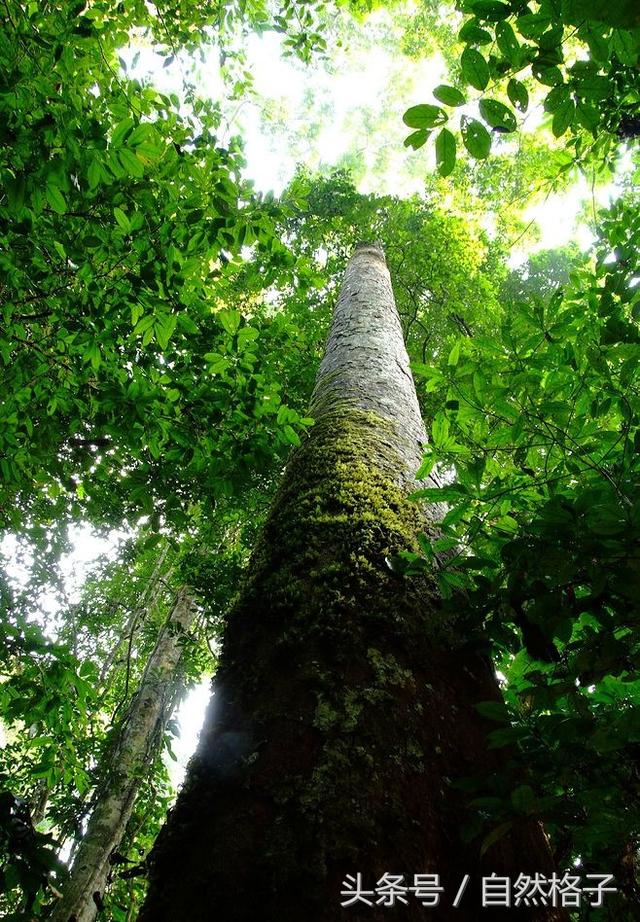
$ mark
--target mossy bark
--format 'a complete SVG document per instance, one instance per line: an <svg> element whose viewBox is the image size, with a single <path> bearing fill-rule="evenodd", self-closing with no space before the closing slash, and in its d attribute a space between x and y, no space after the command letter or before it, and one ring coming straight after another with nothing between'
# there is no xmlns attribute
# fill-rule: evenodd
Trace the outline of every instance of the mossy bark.
<svg viewBox="0 0 640 922"><path fill-rule="evenodd" d="M467 819L464 797L450 783L457 777L495 770L501 755L486 749L487 726L473 704L500 696L490 663L457 643L452 625L443 621L434 587L428 580L406 580L392 573L385 560L403 550L415 549L416 533L433 527L417 505L407 500L425 437L382 251L360 246L349 266L311 406L317 422L307 440L293 455L253 558L250 574L228 622L219 672L200 743L176 806L158 840L152 861L149 894L139 922L334 922L340 920L424 919L426 912L439 919L471 920L492 915L479 909L478 875L552 871L545 835L536 821L525 821L480 859L478 842L465 843L460 835ZM414 898L393 908L360 905L340 908L344 875L359 872L371 888L382 874L440 873L445 894L438 910L427 910ZM450 907L464 873L474 878L460 909ZM551 920L565 918L559 911L524 911L518 916Z"/></svg>
<svg viewBox="0 0 640 922"><path fill-rule="evenodd" d="M172 708L178 667L182 652L181 640L193 621L196 609L189 590L185 587L179 592L168 619L160 631L139 687L129 706L111 756L109 769L97 795L85 834L78 847L68 879L64 886L61 898L52 912L51 922L92 922L96 918L111 867L110 857L120 844L133 809L140 785L155 755Z"/></svg>

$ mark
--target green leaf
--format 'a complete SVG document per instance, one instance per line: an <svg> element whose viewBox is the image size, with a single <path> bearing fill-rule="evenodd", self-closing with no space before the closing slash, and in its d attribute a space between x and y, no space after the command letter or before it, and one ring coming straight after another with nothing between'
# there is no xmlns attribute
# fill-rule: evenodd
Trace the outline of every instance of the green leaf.
<svg viewBox="0 0 640 922"><path fill-rule="evenodd" d="M234 309L224 309L217 312L217 316L225 331L231 335L234 335L237 331L240 325L242 318L240 312Z"/></svg>
<svg viewBox="0 0 640 922"><path fill-rule="evenodd" d="M464 94L459 90L453 87L446 85L438 85L433 92L434 97L444 104L453 107L464 105L466 101Z"/></svg>
<svg viewBox="0 0 640 922"><path fill-rule="evenodd" d="M118 158L123 168L131 177L140 178L144 175L144 169L142 163L132 151L126 148L124 148L118 152Z"/></svg>
<svg viewBox="0 0 640 922"><path fill-rule="evenodd" d="M484 159L488 156L491 146L491 138L488 132L482 123L475 119L469 118L463 118L461 125L461 131L464 144L470 154L476 159Z"/></svg>
<svg viewBox="0 0 640 922"><path fill-rule="evenodd" d="M139 335L144 333L152 327L154 322L154 314L148 314L143 316L135 323L133 331L134 335Z"/></svg>
<svg viewBox="0 0 640 922"><path fill-rule="evenodd" d="M206 353L204 356L205 360L209 363L208 371L213 374L223 374L228 369L230 364L229 360L219 353Z"/></svg>
<svg viewBox="0 0 640 922"><path fill-rule="evenodd" d="M422 462L415 476L416 481L424 480L431 472L436 462L434 455L427 455Z"/></svg>
<svg viewBox="0 0 640 922"><path fill-rule="evenodd" d="M559 109L569 98L569 88L566 84L562 84L551 89L545 98L544 103L543 103L545 111L553 113Z"/></svg>
<svg viewBox="0 0 640 922"><path fill-rule="evenodd" d="M283 433L286 441L291 444L298 447L301 443L300 439L298 435L291 425L287 424L283 427Z"/></svg>
<svg viewBox="0 0 640 922"><path fill-rule="evenodd" d="M96 157L91 162L88 168L87 175L90 189L93 190L99 185L101 179L102 173L100 162Z"/></svg>
<svg viewBox="0 0 640 922"><path fill-rule="evenodd" d="M498 101L490 99L482 99L479 103L479 109L481 114L484 119L492 128L501 130L507 132L513 132L517 127L517 121L512 111L505 105Z"/></svg>
<svg viewBox="0 0 640 922"><path fill-rule="evenodd" d="M415 150L417 150L425 144L431 132L425 129L418 129L404 139L404 147L410 147Z"/></svg>
<svg viewBox="0 0 640 922"><path fill-rule="evenodd" d="M513 29L510 23L502 21L497 24L496 29L496 40L499 48L505 58L511 63L516 64L519 62L521 51L520 45Z"/></svg>
<svg viewBox="0 0 640 922"><path fill-rule="evenodd" d="M503 702L495 701L486 701L475 704L475 708L480 715L496 722L510 723L510 716Z"/></svg>
<svg viewBox="0 0 640 922"><path fill-rule="evenodd" d="M94 370L97 370L102 363L102 356L99 348L96 343L91 343L85 350L84 355L84 359L89 362Z"/></svg>
<svg viewBox="0 0 640 922"><path fill-rule="evenodd" d="M178 325L182 331L191 334L199 333L199 326L185 313L180 313L178 317Z"/></svg>
<svg viewBox="0 0 640 922"><path fill-rule="evenodd" d="M411 493L411 500L425 500L438 502L459 501L463 498L466 493L465 488L460 484L453 484L449 486L422 488Z"/></svg>
<svg viewBox="0 0 640 922"><path fill-rule="evenodd" d="M119 227L126 233L130 233L131 229L130 221L124 211L120 207L116 206L113 210L113 214Z"/></svg>
<svg viewBox="0 0 640 922"><path fill-rule="evenodd" d="M527 813L531 811L536 801L536 797L532 788L528 785L520 785L511 793L511 801L515 809L521 813Z"/></svg>
<svg viewBox="0 0 640 922"><path fill-rule="evenodd" d="M458 364L460 353L460 341L457 341L454 345L449 354L448 359L448 365L452 366L456 366Z"/></svg>
<svg viewBox="0 0 640 922"><path fill-rule="evenodd" d="M616 56L622 64L632 67L637 66L640 52L640 32L634 33L620 29L616 29L613 33L612 38L612 47Z"/></svg>
<svg viewBox="0 0 640 922"><path fill-rule="evenodd" d="M494 40L490 32L479 27L476 21L470 20L463 25L459 33L460 40L469 45L480 44L478 45L489 44Z"/></svg>
<svg viewBox="0 0 640 922"><path fill-rule="evenodd" d="M126 136L132 129L135 123L132 117L128 117L119 123L114 130L111 136L111 144L114 146L119 146Z"/></svg>
<svg viewBox="0 0 640 922"><path fill-rule="evenodd" d="M157 318L154 325L155 338L163 350L166 349L177 324L177 316L170 314L165 314Z"/></svg>
<svg viewBox="0 0 640 922"><path fill-rule="evenodd" d="M483 857L490 847L505 836L511 829L513 825L513 821L508 821L501 824L485 837L480 848L480 857Z"/></svg>
<svg viewBox="0 0 640 922"><path fill-rule="evenodd" d="M506 746L512 746L527 735L528 731L526 727L507 727L494 730L487 734L488 749L502 748Z"/></svg>
<svg viewBox="0 0 640 922"><path fill-rule="evenodd" d="M548 86L557 86L563 82L563 75L559 67L555 66L548 67L539 62L535 62L532 66L532 72L535 78L542 84Z"/></svg>
<svg viewBox="0 0 640 922"><path fill-rule="evenodd" d="M488 84L490 75L488 63L480 52L476 49L467 47L463 51L460 59L463 77L470 85L479 90L484 90Z"/></svg>
<svg viewBox="0 0 640 922"><path fill-rule="evenodd" d="M555 137L559 137L563 135L572 124L574 120L576 112L575 104L572 99L567 99L557 110L553 117L552 126L552 130Z"/></svg>
<svg viewBox="0 0 640 922"><path fill-rule="evenodd" d="M436 160L438 171L443 178L449 175L454 169L456 158L456 141L454 136L448 129L443 128L436 139Z"/></svg>
<svg viewBox="0 0 640 922"><path fill-rule="evenodd" d="M437 106L429 104L422 104L411 107L407 110L403 116L403 120L407 126L418 129L428 129L442 124L447 121L448 117L445 111L441 108Z"/></svg>
<svg viewBox="0 0 640 922"><path fill-rule="evenodd" d="M238 349L241 351L245 349L248 345L256 340L259 334L257 329L247 326L246 326L239 329L237 337L238 343Z"/></svg>
<svg viewBox="0 0 640 922"><path fill-rule="evenodd" d="M153 126L147 123L142 123L137 126L130 135L128 139L129 146L136 146L144 142L153 137L154 133L154 129Z"/></svg>
<svg viewBox="0 0 640 922"><path fill-rule="evenodd" d="M496 22L507 18L512 13L509 5L499 0L472 0L470 5L472 11L477 17L486 21Z"/></svg>
<svg viewBox="0 0 640 922"><path fill-rule="evenodd" d="M581 99L576 106L576 115L582 127L587 129L587 131L592 131L597 128L600 121L600 111L591 103Z"/></svg>
<svg viewBox="0 0 640 922"><path fill-rule="evenodd" d="M583 99L598 100L603 100L612 95L615 90L614 84L605 76L597 74L588 74L574 78L573 83L574 92L576 96Z"/></svg>
<svg viewBox="0 0 640 922"><path fill-rule="evenodd" d="M525 85L520 81L512 77L507 84L507 94L512 105L521 112L526 112L529 102L529 95Z"/></svg>
<svg viewBox="0 0 640 922"><path fill-rule="evenodd" d="M540 38L550 24L550 16L545 13L526 13L517 17L516 24L519 33L526 38L536 41Z"/></svg>
<svg viewBox="0 0 640 922"><path fill-rule="evenodd" d="M20 175L8 183L6 188L8 201L9 206L13 214L19 214L24 205L26 186L26 181L24 175Z"/></svg>
<svg viewBox="0 0 640 922"><path fill-rule="evenodd" d="M595 20L603 22L612 27L628 29L640 28L640 10L636 0L565 0L566 6L565 16L568 22L578 24L585 20Z"/></svg>
<svg viewBox="0 0 640 922"><path fill-rule="evenodd" d="M435 447L441 447L449 433L449 421L443 412L439 412L434 418L431 431L432 433L432 440Z"/></svg>
<svg viewBox="0 0 640 922"><path fill-rule="evenodd" d="M58 186L49 180L46 186L46 198L52 210L61 215L65 214L67 210L67 204L64 195Z"/></svg>

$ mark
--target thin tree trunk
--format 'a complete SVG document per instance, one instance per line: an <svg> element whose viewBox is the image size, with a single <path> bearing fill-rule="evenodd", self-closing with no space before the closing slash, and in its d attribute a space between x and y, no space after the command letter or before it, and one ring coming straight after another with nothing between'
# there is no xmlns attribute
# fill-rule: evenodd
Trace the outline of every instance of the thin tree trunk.
<svg viewBox="0 0 640 922"><path fill-rule="evenodd" d="M173 705L176 674L182 651L181 640L195 617L195 605L188 589L183 588L179 593L167 621L160 631L137 692L130 704L111 754L109 770L90 816L86 833L79 844L68 882L51 918L51 922L91 922L96 916L110 868L110 857L120 843L133 808L137 792L155 754L156 748Z"/></svg>
<svg viewBox="0 0 640 922"><path fill-rule="evenodd" d="M163 570L170 545L165 544L158 558L139 604L129 615L120 636L116 641L111 651L105 660L101 669L98 681L98 687L102 688L107 679L124 643L130 638L135 630L140 626L140 617L148 618L153 611L164 588L162 584L170 577L171 569L163 573Z"/></svg>
<svg viewBox="0 0 640 922"><path fill-rule="evenodd" d="M49 796L50 790L46 782L41 781L37 786L34 796L34 800L30 810L31 819L34 827L44 819L46 812L46 808Z"/></svg>
<svg viewBox="0 0 640 922"><path fill-rule="evenodd" d="M316 423L304 445L293 454L252 561L251 574L229 619L220 665L198 752L189 766L186 783L152 856L150 888L139 922L326 922L388 919L389 907L359 903L341 909L343 879L361 872L365 888L371 890L384 873L403 875L410 886L416 873L437 873L445 890L438 910L426 910L411 893L394 910L402 920L422 920L429 911L438 919L473 920L493 914L480 908L479 878L483 874L549 873L553 868L547 841L539 822L524 818L481 859L479 841L464 841L469 809L453 781L461 776L488 775L499 767L505 751L487 751L485 733L494 727L473 708L476 702L500 699L491 663L465 648L440 613L437 592L430 582L400 578L386 564L389 557L414 547L417 532L435 530L419 507L407 500L426 439L384 256L379 247L362 245L349 264L310 407ZM519 917L553 920L566 918L561 910L523 910ZM459 909L450 905L465 874L473 875Z"/></svg>

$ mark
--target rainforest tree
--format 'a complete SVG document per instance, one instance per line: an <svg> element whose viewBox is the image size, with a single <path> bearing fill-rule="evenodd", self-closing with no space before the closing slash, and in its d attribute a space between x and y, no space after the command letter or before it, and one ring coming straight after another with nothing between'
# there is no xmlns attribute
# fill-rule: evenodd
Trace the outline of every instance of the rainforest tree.
<svg viewBox="0 0 640 922"><path fill-rule="evenodd" d="M634 3L462 0L457 5L382 3L29 3L6 0L0 32L0 513L2 568L0 575L0 912L15 922L93 912L109 922L132 922L141 909L150 868L152 887L144 917L204 913L207 895L254 887L260 912L335 919L349 873L370 890L384 874L441 873L441 912L478 913L477 875L494 868L510 874L615 875L601 911L587 893L566 906L576 918L633 919L638 913L638 443L638 23ZM171 763L177 701L216 671L221 637L225 646L205 735L174 818L151 851L177 783ZM596 244L527 254L536 237L527 206L555 189L574 196L579 170L590 183L585 212ZM335 323L354 319L358 349L394 341L375 381L371 364L344 362L335 326L310 411L309 400L347 262L360 240L381 240L393 282L399 322L390 303L387 273L375 249L357 251ZM302 163L278 196L257 192L252 182L250 107L266 125L260 150L279 134ZM290 84L326 65L325 79L306 86L297 114L277 102L278 68L253 81L251 55L269 32L297 62ZM332 120L352 86L342 70L349 59L356 74L389 73L346 121ZM361 267L385 321L374 338L348 308ZM187 632L170 630L175 600L188 585L196 612ZM69 568L99 536L106 553L76 582ZM205 891L182 900L172 854L180 865ZM458 910L449 909L462 870L475 876ZM271 851L250 865L240 859L265 838ZM135 716L152 695L155 732ZM610 207L600 211L601 185L615 175ZM432 130L438 173L420 148ZM435 720L452 704L460 709L457 723ZM396 911L425 911L412 894ZM415 132L402 149L402 112ZM432 104L421 104L425 87L438 83ZM225 834L229 857L208 843ZM172 648L162 677L156 653Z"/></svg>
<svg viewBox="0 0 640 922"><path fill-rule="evenodd" d="M340 884L362 866L378 880L393 870L441 872L448 903L465 872L473 876L473 905L452 913L475 919L481 869L551 871L551 853L537 819L524 816L483 860L480 839L464 840L466 807L450 778L482 767L489 774L498 762L484 744L487 722L474 707L482 701L498 705L499 693L488 659L467 647L453 619L443 619L432 580L402 584L389 562L396 554L417 550L418 535L435 534L433 514L425 514L408 500L425 435L384 256L379 246L360 245L348 265L310 407L315 423L309 436L291 458L251 564L251 575L229 617L206 728L176 807L152 857L151 885L141 920L209 920L212 899L224 919L317 920L384 915L384 908L339 909ZM404 912L407 918L422 917L419 893ZM541 918L563 918L563 912L551 910L534 914Z"/></svg>

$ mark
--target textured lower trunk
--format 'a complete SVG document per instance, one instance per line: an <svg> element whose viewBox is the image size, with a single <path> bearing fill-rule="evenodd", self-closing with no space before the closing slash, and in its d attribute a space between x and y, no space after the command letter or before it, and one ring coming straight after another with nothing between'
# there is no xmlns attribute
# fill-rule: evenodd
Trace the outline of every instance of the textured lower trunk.
<svg viewBox="0 0 640 922"><path fill-rule="evenodd" d="M438 910L427 910L411 894L393 910L403 920L423 919L428 911L439 919L471 920L493 914L480 911L479 875L551 872L552 864L545 835L535 820L524 820L481 859L479 842L466 843L460 835L468 819L464 798L450 782L460 776L490 773L504 757L485 748L486 723L473 707L476 702L500 697L490 662L456 647L451 627L443 622L434 588L426 582L404 580L390 571L385 558L415 546L416 532L429 530L423 513L406 498L421 457L425 436L384 257L379 247L360 246L349 265L311 405L316 424L306 442L293 455L252 562L251 574L230 617L206 724L184 788L155 848L148 898L139 922L325 922L388 919L389 907L359 903L341 909L342 880L361 871L367 890L384 874L438 873L445 890ZM525 910L521 916L548 920L565 918L559 910ZM473 876L459 909L450 906L465 873Z"/></svg>
<svg viewBox="0 0 640 922"><path fill-rule="evenodd" d="M111 757L109 770L90 817L86 833L78 847L68 882L51 918L51 922L94 922L110 870L110 856L119 845L132 811L138 789L155 754L164 726L170 715L177 669L181 655L181 639L193 620L196 610L188 590L184 589L179 593L170 615L160 633L147 665L139 688L129 707Z"/></svg>

